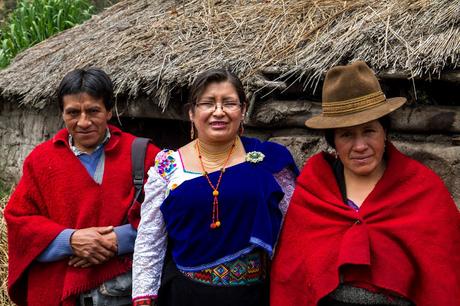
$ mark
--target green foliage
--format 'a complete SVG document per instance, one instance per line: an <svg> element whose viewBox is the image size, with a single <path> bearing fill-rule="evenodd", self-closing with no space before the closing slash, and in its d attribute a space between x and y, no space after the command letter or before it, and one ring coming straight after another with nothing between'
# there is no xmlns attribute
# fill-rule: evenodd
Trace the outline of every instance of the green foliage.
<svg viewBox="0 0 460 306"><path fill-rule="evenodd" d="M23 50L32 46L59 32L72 27L90 18L95 9L89 0L20 0L17 5L16 9L10 14L0 30L0 68L6 67L14 56Z"/></svg>

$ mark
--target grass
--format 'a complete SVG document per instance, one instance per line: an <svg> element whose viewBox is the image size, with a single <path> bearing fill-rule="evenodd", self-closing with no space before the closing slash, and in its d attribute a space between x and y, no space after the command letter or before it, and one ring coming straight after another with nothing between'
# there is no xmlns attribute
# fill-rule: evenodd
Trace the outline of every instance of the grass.
<svg viewBox="0 0 460 306"><path fill-rule="evenodd" d="M14 305L10 300L7 293L7 273L8 263L7 244L6 225L3 216L3 210L8 200L12 188L8 188L0 183L0 209L1 213L0 224L0 286L0 305L5 306Z"/></svg>
<svg viewBox="0 0 460 306"><path fill-rule="evenodd" d="M94 7L89 0L20 0L17 5L16 9L12 11L5 21L0 30L0 69L8 66L10 62L19 52L36 44L57 33L74 26L90 18L95 11Z"/></svg>

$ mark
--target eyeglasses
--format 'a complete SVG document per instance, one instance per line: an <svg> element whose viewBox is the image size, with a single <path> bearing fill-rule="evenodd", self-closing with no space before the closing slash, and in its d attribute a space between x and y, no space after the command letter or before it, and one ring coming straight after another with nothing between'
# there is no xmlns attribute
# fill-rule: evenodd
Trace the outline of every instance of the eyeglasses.
<svg viewBox="0 0 460 306"><path fill-rule="evenodd" d="M224 102L221 104L209 102L200 102L195 104L196 108L200 111L205 112L215 112L219 106L224 112L233 112L239 110L241 107L241 103L234 101L227 101L229 102Z"/></svg>

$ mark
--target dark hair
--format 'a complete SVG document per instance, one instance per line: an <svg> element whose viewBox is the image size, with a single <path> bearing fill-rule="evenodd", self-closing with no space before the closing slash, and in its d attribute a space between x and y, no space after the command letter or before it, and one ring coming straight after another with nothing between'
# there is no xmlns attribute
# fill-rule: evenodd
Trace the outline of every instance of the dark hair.
<svg viewBox="0 0 460 306"><path fill-rule="evenodd" d="M224 69L212 69L199 74L191 86L189 97L189 108L193 111L193 107L197 102L199 98L203 93L208 85L212 83L230 82L236 90L240 103L244 104L247 103L247 98L241 80L232 72L228 70Z"/></svg>
<svg viewBox="0 0 460 306"><path fill-rule="evenodd" d="M97 99L102 98L106 109L109 111L113 108L113 85L110 78L103 70L96 68L90 68L86 69L76 69L71 71L65 75L60 84L57 93L58 101L60 110L63 111L63 102L64 96L82 93L86 93Z"/></svg>
<svg viewBox="0 0 460 306"><path fill-rule="evenodd" d="M324 135L325 139L329 146L330 146L335 149L335 145L334 138L335 129L325 129L324 131ZM384 116L377 119L382 126L387 136L391 127L391 120L388 114Z"/></svg>

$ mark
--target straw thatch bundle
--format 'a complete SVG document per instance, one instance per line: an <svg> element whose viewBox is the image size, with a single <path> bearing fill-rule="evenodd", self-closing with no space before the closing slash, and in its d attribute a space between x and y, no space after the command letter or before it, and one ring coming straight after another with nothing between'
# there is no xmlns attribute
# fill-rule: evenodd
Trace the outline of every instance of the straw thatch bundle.
<svg viewBox="0 0 460 306"><path fill-rule="evenodd" d="M296 79L302 80L306 86L314 86L329 67L359 58L365 60L377 71L393 72L410 77L439 77L440 72L456 69L460 64L460 6L456 0L391 0L387 1L369 0L339 1L335 0L274 1L222 0L169 1L165 0L127 0L119 3L82 25L64 32L20 54L10 67L0 72L0 91L3 98L40 108L51 102L57 84L66 72L76 67L98 66L109 72L116 86L116 93L130 97L147 96L163 109L167 105L172 90L188 85L197 73L207 68L227 66L241 75L250 93L264 87L283 89ZM268 81L266 75L276 76Z"/></svg>
<svg viewBox="0 0 460 306"><path fill-rule="evenodd" d="M13 305L8 296L7 291L7 281L8 259L6 225L3 216L3 210L7 202L9 195L0 192L0 280L1 284L0 291L0 305L6 306L9 305Z"/></svg>

